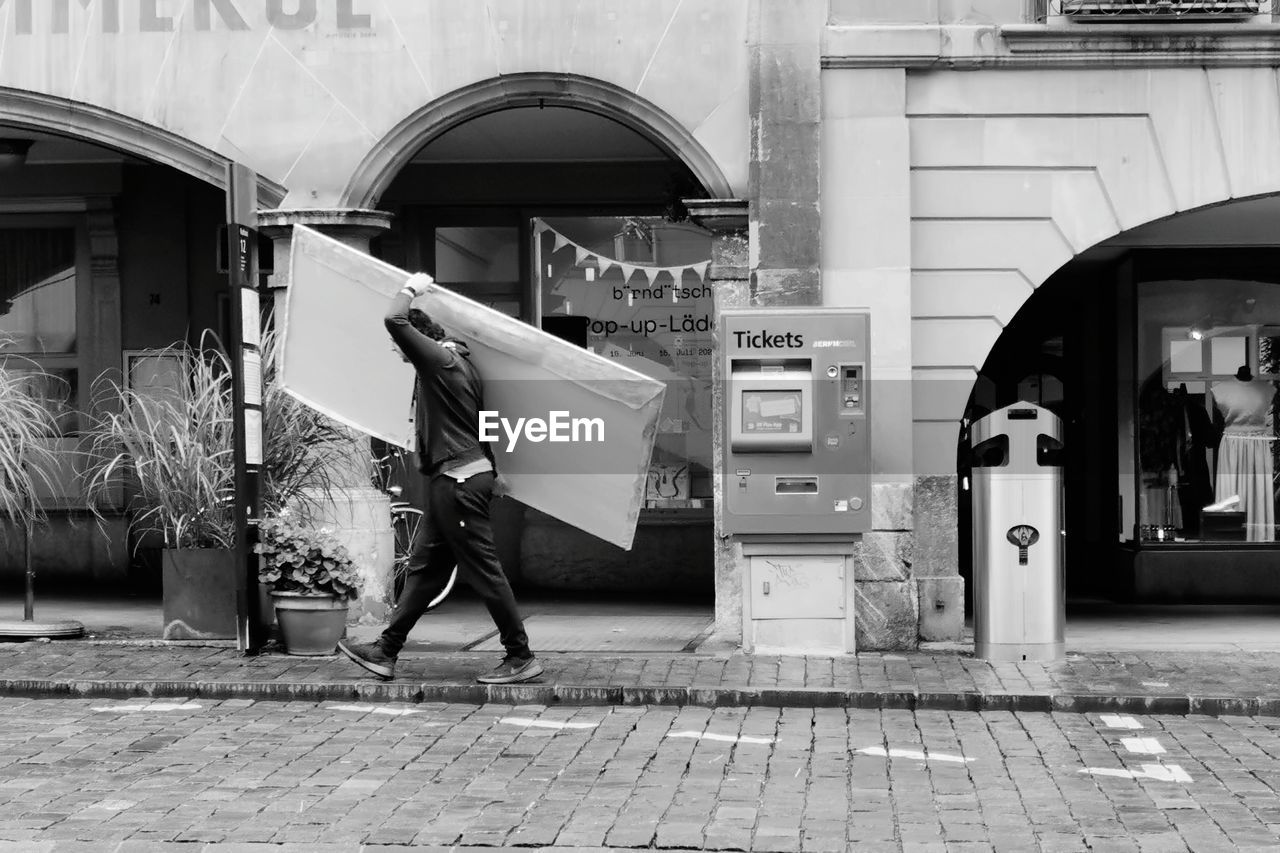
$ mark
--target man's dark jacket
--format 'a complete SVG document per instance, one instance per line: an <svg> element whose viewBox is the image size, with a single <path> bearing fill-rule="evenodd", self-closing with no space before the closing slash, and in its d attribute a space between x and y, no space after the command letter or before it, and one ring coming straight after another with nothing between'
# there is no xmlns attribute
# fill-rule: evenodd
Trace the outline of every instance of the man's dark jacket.
<svg viewBox="0 0 1280 853"><path fill-rule="evenodd" d="M425 474L432 475L484 458L493 459L489 446L478 441L479 412L483 406L483 384L469 357L470 353L465 343L450 339L452 347L447 347L418 331L409 321L410 295L402 292L395 297L385 319L385 324L393 340L414 366L418 377L416 425L420 470Z"/></svg>

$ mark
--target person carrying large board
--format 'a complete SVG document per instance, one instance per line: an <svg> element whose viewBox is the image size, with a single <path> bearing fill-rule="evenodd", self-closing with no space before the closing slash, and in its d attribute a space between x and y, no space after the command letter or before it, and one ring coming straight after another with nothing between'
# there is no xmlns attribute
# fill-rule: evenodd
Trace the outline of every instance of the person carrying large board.
<svg viewBox="0 0 1280 853"><path fill-rule="evenodd" d="M459 574L481 599L496 624L506 655L495 669L477 677L480 683L518 683L536 678L544 671L531 650L515 597L497 556L489 513L498 477L490 445L480 441L477 432L480 411L484 410L483 383L465 342L451 337L423 311L411 307L412 301L432 289L434 280L425 273L413 275L393 300L384 322L395 344L417 372L416 435L421 471L428 480L426 512L411 548L405 588L382 634L372 643L339 642L339 650L358 665L385 680L393 678L397 658L418 619L445 600Z"/></svg>

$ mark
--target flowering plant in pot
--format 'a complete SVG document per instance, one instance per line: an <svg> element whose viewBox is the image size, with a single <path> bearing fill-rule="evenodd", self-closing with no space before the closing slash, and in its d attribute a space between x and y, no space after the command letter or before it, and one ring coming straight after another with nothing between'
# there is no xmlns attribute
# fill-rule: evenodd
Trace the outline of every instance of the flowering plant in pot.
<svg viewBox="0 0 1280 853"><path fill-rule="evenodd" d="M328 655L336 653L336 647L344 632L347 613L351 601L359 598L360 586L359 574L346 548L330 530L309 525L288 510L261 522L259 540L253 550L260 555L259 581L269 587L286 652L298 655Z"/></svg>

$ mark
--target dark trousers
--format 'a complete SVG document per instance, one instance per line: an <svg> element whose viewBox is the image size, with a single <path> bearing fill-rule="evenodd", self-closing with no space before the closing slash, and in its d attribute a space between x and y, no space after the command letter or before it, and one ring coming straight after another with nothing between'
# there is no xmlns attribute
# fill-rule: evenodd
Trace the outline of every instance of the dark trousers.
<svg viewBox="0 0 1280 853"><path fill-rule="evenodd" d="M459 579L469 585L481 598L499 631L501 641L509 656L528 658L532 656L523 624L512 590L496 554L489 511L495 477L492 471L475 475L462 482L442 474L433 475L428 484L428 507L411 548L405 587L379 642L388 654L397 655L404 645L410 631L425 612L428 604L444 587L453 568L457 566Z"/></svg>

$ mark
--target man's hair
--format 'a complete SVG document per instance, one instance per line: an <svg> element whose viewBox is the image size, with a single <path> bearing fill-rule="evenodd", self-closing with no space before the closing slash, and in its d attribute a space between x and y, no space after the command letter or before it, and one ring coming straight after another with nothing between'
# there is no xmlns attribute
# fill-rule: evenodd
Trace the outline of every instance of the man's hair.
<svg viewBox="0 0 1280 853"><path fill-rule="evenodd" d="M408 318L411 325L420 332L435 341L443 341L447 336L445 329L433 320L422 310L415 308L411 308L408 313Z"/></svg>

